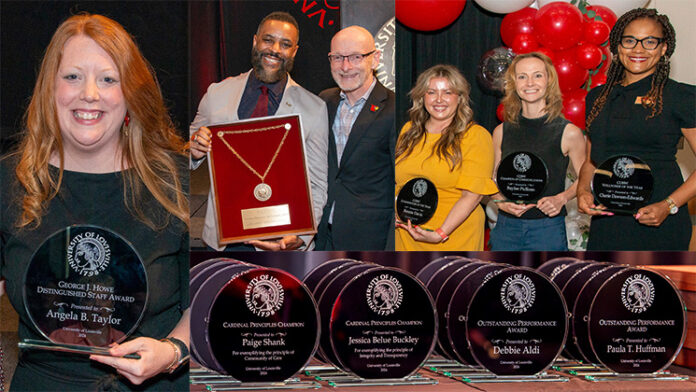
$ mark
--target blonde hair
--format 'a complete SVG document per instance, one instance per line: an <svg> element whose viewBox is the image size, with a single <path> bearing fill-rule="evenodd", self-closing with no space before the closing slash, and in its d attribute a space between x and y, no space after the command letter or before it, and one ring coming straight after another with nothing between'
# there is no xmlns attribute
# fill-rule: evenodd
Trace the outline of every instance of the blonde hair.
<svg viewBox="0 0 696 392"><path fill-rule="evenodd" d="M462 158L460 146L461 140L467 131L473 124L473 111L470 106L470 85L456 67L450 65L440 64L432 67L420 74L414 87L409 93L413 103L408 112L411 124L410 128L400 134L398 140L395 154L397 158L397 162L410 154L419 142L425 142L425 136L427 132L425 125L430 116L425 108L424 99L430 80L434 78L446 78L451 89L459 96L457 109L451 123L443 130L440 139L435 146L429 157L435 155L447 161L451 171L461 164Z"/></svg>
<svg viewBox="0 0 696 392"><path fill-rule="evenodd" d="M504 121L509 123L516 124L519 122L519 118L522 106L522 102L516 90L516 65L521 61L525 59L534 58L541 60L544 64L547 75L547 85L544 97L546 105L544 110L547 115L546 124L560 117L563 117L562 112L563 106L562 95L559 84L557 73L550 58L544 54L539 52L529 52L531 53L521 54L515 57L505 73L505 95L502 101L504 108Z"/></svg>
<svg viewBox="0 0 696 392"><path fill-rule="evenodd" d="M49 201L58 194L62 181L64 158L63 143L54 100L55 80L61 62L63 47L71 37L82 35L90 38L106 51L117 66L130 120L128 127L124 123L120 137L120 145L122 152L122 166L132 168L123 172L125 204L133 215L154 229L162 229L168 222L168 218L157 223L143 211L140 203L143 185L167 212L188 224L188 200L183 190L175 155L185 156L186 144L174 128L152 68L144 58L130 35L116 22L101 15L79 14L70 17L58 27L47 48L42 62L29 106L24 117L25 133L18 149L19 160L15 173L24 190L21 214L17 223L18 227L39 226ZM58 154L60 164L58 177L54 179L49 170L49 160L54 153Z"/></svg>

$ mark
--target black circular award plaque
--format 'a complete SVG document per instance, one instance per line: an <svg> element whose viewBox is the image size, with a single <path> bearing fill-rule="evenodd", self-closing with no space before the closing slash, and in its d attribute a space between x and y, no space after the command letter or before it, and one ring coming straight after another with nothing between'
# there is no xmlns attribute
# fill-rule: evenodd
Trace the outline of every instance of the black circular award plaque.
<svg viewBox="0 0 696 392"><path fill-rule="evenodd" d="M537 271L553 279L555 276L569 265L581 260L575 258L569 257L559 257L547 261L543 264L537 268Z"/></svg>
<svg viewBox="0 0 696 392"><path fill-rule="evenodd" d="M563 349L568 328L567 308L559 289L548 278L532 269L524 267L511 267L500 272L481 285L471 300L466 321L466 334L474 357L480 365L497 375L534 375L548 368Z"/></svg>
<svg viewBox="0 0 696 392"><path fill-rule="evenodd" d="M144 265L141 258L131 244L118 234L105 228L87 225L74 225L61 230L48 237L39 247L32 257L24 278L24 302L29 317L41 334L54 343L104 347L122 341L135 330L144 313L148 296L148 284Z"/></svg>
<svg viewBox="0 0 696 392"><path fill-rule="evenodd" d="M436 310L438 315L438 330L437 351L448 359L457 360L456 355L452 349L447 336L447 332L448 308L454 292L458 285L471 274L480 268L489 264L485 262L478 261L474 261L462 266L447 279L440 289L435 299Z"/></svg>
<svg viewBox="0 0 696 392"><path fill-rule="evenodd" d="M633 213L648 203L652 194L654 180L649 166L639 158L629 155L616 155L605 161L595 170L591 185L595 199L611 211L623 213Z"/></svg>
<svg viewBox="0 0 696 392"><path fill-rule="evenodd" d="M423 284L427 285L430 280L436 273L447 265L457 260L465 259L463 256L448 255L433 260L420 269L416 275L416 278L420 280Z"/></svg>
<svg viewBox="0 0 696 392"><path fill-rule="evenodd" d="M439 338L442 345L449 345L449 348L444 348L447 353L453 353L456 359L463 364L476 365L476 361L472 355L466 333L466 325L467 315L473 295L483 283L508 267L507 265L494 263L489 263L481 266L460 279L450 298L447 310L444 314L447 324L446 329L448 334Z"/></svg>
<svg viewBox="0 0 696 392"><path fill-rule="evenodd" d="M438 193L434 184L426 178L415 178L408 181L400 190L396 198L396 212L399 218L403 222L410 220L413 225L420 225L429 221L435 213L438 203Z"/></svg>
<svg viewBox="0 0 696 392"><path fill-rule="evenodd" d="M536 201L544 191L548 182L548 170L543 160L533 153L524 151L512 152L500 161L496 174L496 182L501 193L508 201L523 202L529 202Z"/></svg>
<svg viewBox="0 0 696 392"><path fill-rule="evenodd" d="M625 266L617 265L612 265L603 269L593 272L583 285L576 298L572 311L571 334L572 338L568 345L574 345L576 349L575 353L579 353L582 359L589 363L596 364L599 362L592 350L589 335L588 324L590 308L597 292L604 282L610 278L615 274L625 269Z"/></svg>
<svg viewBox="0 0 696 392"><path fill-rule="evenodd" d="M384 267L365 271L346 284L336 300L331 313L330 327L331 345L336 356L342 367L360 377L365 379L398 378L406 377L417 371L429 356L435 344L437 321L432 298L422 284L413 276L397 268Z"/></svg>
<svg viewBox="0 0 696 392"><path fill-rule="evenodd" d="M205 278L204 281L191 288L190 325L190 332L191 336L190 347L190 352L200 364L210 369L220 372L225 372L216 360L210 349L207 318L211 307L215 300L217 294L224 285L235 278L241 273L255 268L255 266L235 263L233 262L224 262L223 264L210 266L199 273L196 278Z"/></svg>
<svg viewBox="0 0 696 392"><path fill-rule="evenodd" d="M593 352L604 366L617 373L651 373L661 371L672 363L684 342L686 335L686 306L674 285L660 273L644 268L629 268L609 278L596 293L589 312L589 337Z"/></svg>
<svg viewBox="0 0 696 392"><path fill-rule="evenodd" d="M319 339L319 317L314 299L304 284L289 273L274 268L256 268L241 273L224 285L218 293L210 309L208 320L208 339L209 347L217 362L231 377L243 382L260 382L283 381L294 375L309 361L317 346Z"/></svg>
<svg viewBox="0 0 696 392"><path fill-rule="evenodd" d="M355 260L346 258L341 258L337 259L329 260L319 265L306 274L302 281L313 294L314 290L323 278L328 275L335 273L346 267L348 262L355 262Z"/></svg>

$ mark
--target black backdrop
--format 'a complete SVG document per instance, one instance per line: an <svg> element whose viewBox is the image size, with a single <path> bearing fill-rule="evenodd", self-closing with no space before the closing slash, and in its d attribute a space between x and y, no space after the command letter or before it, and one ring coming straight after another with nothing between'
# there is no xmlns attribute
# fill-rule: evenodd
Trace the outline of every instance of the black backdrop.
<svg viewBox="0 0 696 392"><path fill-rule="evenodd" d="M491 132L498 123L495 113L500 98L485 94L476 81L476 69L482 55L489 50L501 46L500 27L504 15L494 14L482 9L473 1L468 1L462 13L454 23L443 29L432 32L422 32L411 29L397 22L396 38L397 54L397 130L408 120L407 110L412 106L408 94L420 73L431 66L442 63L452 64L458 67L472 87L471 97L475 120Z"/></svg>
<svg viewBox="0 0 696 392"><path fill-rule="evenodd" d="M7 152L19 137L22 116L29 102L42 56L56 28L71 15L83 11L102 14L119 22L135 39L144 55L154 68L167 104L176 126L186 136L189 119L188 108L188 71L187 6L185 1L131 1L127 2L97 1L64 1L46 2L24 1L3 1L0 5L0 83L0 153Z"/></svg>
<svg viewBox="0 0 696 392"><path fill-rule="evenodd" d="M299 47L291 77L305 88L316 94L325 89L334 85L326 56L329 51L331 38L340 28L339 0L316 1L298 0L224 1L218 0L210 2L190 2L191 28L191 91L190 106L194 116L198 105L209 84L248 71L251 67L250 59L253 36L262 18L273 11L285 11L294 16L298 22L300 29Z"/></svg>

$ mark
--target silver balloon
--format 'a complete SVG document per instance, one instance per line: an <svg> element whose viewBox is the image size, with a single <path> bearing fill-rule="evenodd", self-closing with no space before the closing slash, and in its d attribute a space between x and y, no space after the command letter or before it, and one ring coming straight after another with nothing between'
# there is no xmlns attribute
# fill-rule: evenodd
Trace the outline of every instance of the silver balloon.
<svg viewBox="0 0 696 392"><path fill-rule="evenodd" d="M479 84L483 89L487 93L500 96L504 94L504 75L515 56L511 49L504 47L497 47L487 52L482 56L477 69L476 77Z"/></svg>

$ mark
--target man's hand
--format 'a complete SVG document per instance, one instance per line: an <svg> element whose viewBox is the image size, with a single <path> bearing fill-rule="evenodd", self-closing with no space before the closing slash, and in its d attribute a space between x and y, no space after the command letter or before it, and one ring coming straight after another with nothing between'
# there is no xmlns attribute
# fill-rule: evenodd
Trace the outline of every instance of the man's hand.
<svg viewBox="0 0 696 392"><path fill-rule="evenodd" d="M212 143L212 132L206 127L200 127L191 137L190 150L192 158L196 160L200 159L206 156L207 153L210 152Z"/></svg>
<svg viewBox="0 0 696 392"><path fill-rule="evenodd" d="M304 245L304 241L297 236L291 235L293 236L285 236L278 240L257 240L245 242L245 243L253 246L260 249L268 251L295 250L299 248Z"/></svg>

